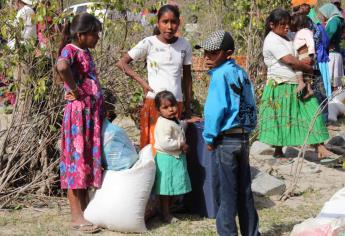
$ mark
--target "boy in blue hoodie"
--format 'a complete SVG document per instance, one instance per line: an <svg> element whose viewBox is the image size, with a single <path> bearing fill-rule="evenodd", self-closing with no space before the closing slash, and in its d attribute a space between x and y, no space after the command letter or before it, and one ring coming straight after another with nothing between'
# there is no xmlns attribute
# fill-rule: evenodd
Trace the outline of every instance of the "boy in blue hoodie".
<svg viewBox="0 0 345 236"><path fill-rule="evenodd" d="M217 230L220 236L238 235L235 218L238 213L241 234L244 236L255 236L260 235L259 231L258 216L254 204L251 186L251 178L249 162L249 133L254 130L256 123L256 108L253 87L245 71L235 63L231 56L234 50L234 41L229 32L221 31L216 31L209 36L204 42L196 46L197 49L204 48L205 63L209 67L211 79L204 110L205 126L203 134L204 139L208 146L208 150L216 152L216 163L218 170L220 184L219 193L220 204L216 220Z"/></svg>

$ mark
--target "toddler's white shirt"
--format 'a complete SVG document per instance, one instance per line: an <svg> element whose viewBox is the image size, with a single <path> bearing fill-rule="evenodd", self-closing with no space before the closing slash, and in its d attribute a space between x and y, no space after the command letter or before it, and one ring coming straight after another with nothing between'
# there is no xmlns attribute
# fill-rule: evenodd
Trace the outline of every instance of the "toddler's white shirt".
<svg viewBox="0 0 345 236"><path fill-rule="evenodd" d="M305 28L300 30L295 34L294 41L294 47L296 51L298 50L302 47L306 45L308 49L308 55L315 54L315 44L312 31L306 28Z"/></svg>

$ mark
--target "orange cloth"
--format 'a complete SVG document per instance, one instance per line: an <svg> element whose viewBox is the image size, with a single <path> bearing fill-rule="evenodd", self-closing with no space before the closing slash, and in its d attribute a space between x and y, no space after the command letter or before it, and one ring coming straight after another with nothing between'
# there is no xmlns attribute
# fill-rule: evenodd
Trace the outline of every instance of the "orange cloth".
<svg viewBox="0 0 345 236"><path fill-rule="evenodd" d="M307 4L311 6L313 6L317 4L317 0L292 0L291 3L292 7L296 7L301 5L303 4Z"/></svg>
<svg viewBox="0 0 345 236"><path fill-rule="evenodd" d="M142 148L149 144L155 145L154 144L154 130L156 122L159 116L159 114L155 106L155 104L154 99L145 99L143 107L140 113L140 147ZM178 118L180 118L182 114L183 108L183 104L182 102L178 102ZM157 150L153 149L153 153L155 156L156 151Z"/></svg>

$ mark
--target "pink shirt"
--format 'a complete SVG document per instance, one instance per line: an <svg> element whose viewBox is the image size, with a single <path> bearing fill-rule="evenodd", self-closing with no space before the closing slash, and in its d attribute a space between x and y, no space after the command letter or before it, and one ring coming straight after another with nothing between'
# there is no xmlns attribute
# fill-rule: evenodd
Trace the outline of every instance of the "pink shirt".
<svg viewBox="0 0 345 236"><path fill-rule="evenodd" d="M294 44L294 48L296 51L302 47L306 45L308 49L308 55L315 54L315 44L312 31L306 28L305 28L298 31L295 36L293 44Z"/></svg>

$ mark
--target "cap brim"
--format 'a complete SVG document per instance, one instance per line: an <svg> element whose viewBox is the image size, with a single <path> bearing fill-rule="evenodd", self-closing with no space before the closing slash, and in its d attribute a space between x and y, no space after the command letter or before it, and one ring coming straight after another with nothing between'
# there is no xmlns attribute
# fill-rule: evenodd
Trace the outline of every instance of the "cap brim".
<svg viewBox="0 0 345 236"><path fill-rule="evenodd" d="M211 48L207 45L205 45L201 43L202 44L195 45L194 48L197 49L204 49L206 51L216 51L221 49L213 49Z"/></svg>

